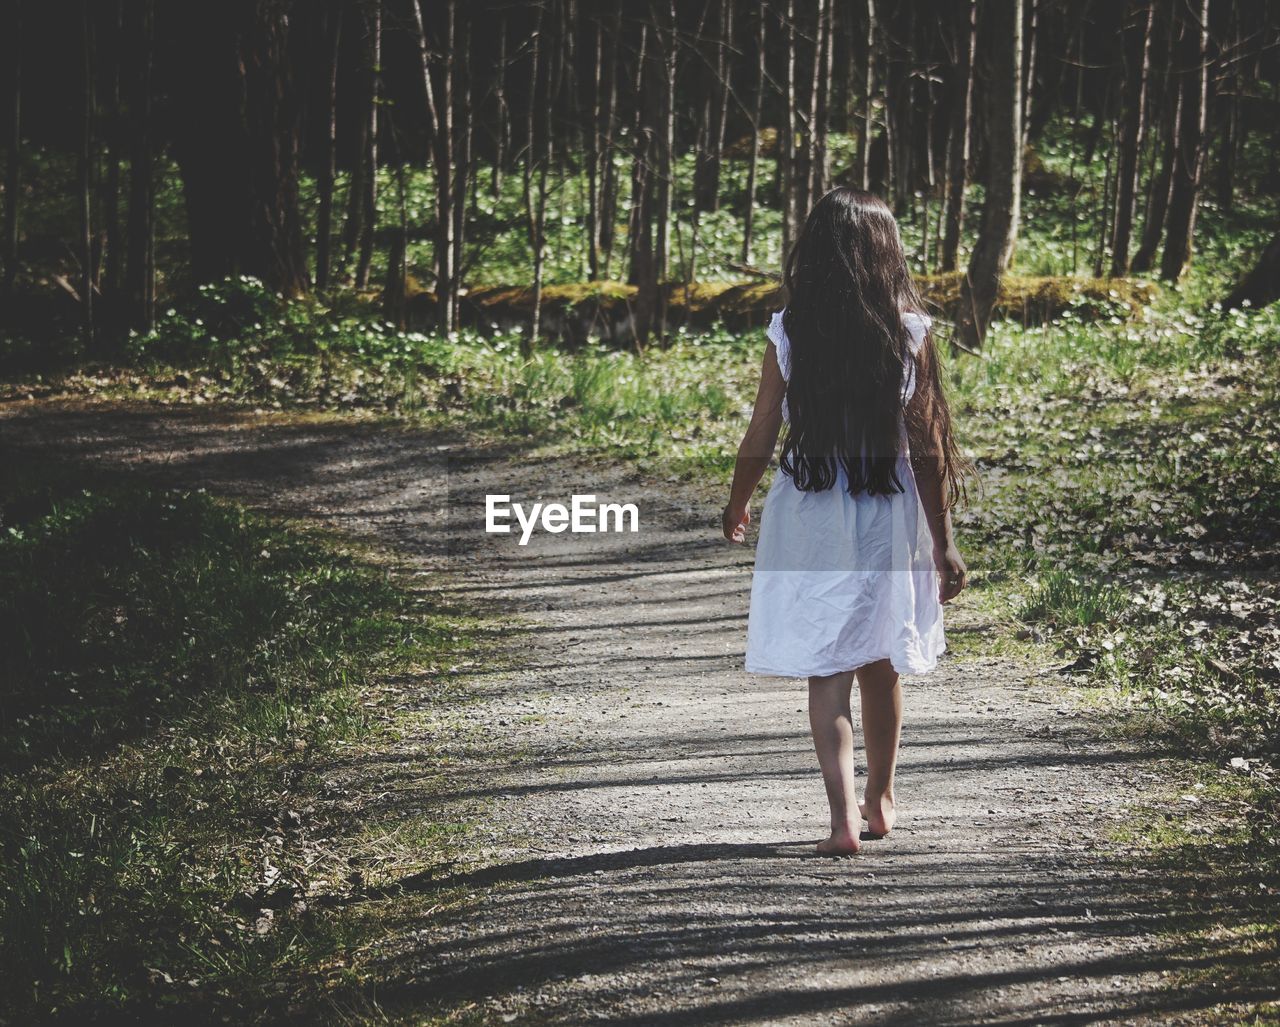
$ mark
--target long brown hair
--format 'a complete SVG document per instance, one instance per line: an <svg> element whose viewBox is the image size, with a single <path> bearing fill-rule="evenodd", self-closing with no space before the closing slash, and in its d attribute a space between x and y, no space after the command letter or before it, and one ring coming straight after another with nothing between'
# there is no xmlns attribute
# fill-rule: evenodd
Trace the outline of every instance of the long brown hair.
<svg viewBox="0 0 1280 1027"><path fill-rule="evenodd" d="M903 426L913 455L935 461L948 506L962 496L964 465L953 438L950 414L941 383L939 362L931 331L913 360L903 313L924 311L924 303L910 276L896 221L884 201L865 191L840 186L824 195L810 212L788 260L785 278L787 302L783 325L792 347L787 391L789 418L780 464L802 491L823 491L834 486L843 467L851 494L887 495L904 489L897 470ZM914 378L914 397L908 404L902 395L908 374Z"/></svg>

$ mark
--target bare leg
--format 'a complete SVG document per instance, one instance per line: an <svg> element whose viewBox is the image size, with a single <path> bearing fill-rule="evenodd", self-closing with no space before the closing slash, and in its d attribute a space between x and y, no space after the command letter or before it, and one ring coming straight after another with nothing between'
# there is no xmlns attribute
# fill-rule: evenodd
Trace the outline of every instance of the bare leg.
<svg viewBox="0 0 1280 1027"><path fill-rule="evenodd" d="M861 821L856 802L855 770L850 698L854 673L850 671L830 676L809 678L809 712L811 729L831 812L831 836L818 845L818 852L827 855L849 854L858 851Z"/></svg>
<svg viewBox="0 0 1280 1027"><path fill-rule="evenodd" d="M868 773L864 799L860 808L867 821L869 834L883 836L891 830L895 821L894 796L894 775L899 744L902 716L902 694L899 677L888 660L881 660L858 669L856 673L860 688L863 733L868 765Z"/></svg>

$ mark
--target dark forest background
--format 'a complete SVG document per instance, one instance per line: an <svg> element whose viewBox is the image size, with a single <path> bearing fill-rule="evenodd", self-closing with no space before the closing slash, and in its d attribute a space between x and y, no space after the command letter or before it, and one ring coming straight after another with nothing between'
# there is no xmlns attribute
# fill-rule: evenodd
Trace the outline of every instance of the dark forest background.
<svg viewBox="0 0 1280 1027"><path fill-rule="evenodd" d="M233 275L251 275L285 296L376 291L390 319L440 327L485 320L466 299L473 285L520 285L533 290L523 310L538 338L545 285L613 279L635 286L628 331L642 343L667 329L668 284L774 274L810 203L832 184L857 184L888 197L911 238L920 273L965 271L956 339L977 349L1019 232L1021 193L1059 193L1072 233L1069 273L1117 277L1138 273L1178 282L1195 248L1199 202L1223 214L1280 190L1278 6L1269 0L1026 0L1016 3L795 0L547 0L537 3L400 0L241 0L209 7L149 0L39 4L7 0L4 14L7 135L2 288L10 331L65 324L76 303L86 353L111 357L128 329L150 330L157 304ZM1275 245L1261 273L1225 299L1263 301L1275 294ZM1041 151L1070 141L1066 167Z"/></svg>

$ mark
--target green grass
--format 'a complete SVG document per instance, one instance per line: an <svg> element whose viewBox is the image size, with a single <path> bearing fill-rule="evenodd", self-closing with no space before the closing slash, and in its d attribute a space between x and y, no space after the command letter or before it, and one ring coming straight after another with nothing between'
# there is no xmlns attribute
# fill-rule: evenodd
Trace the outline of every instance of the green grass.
<svg viewBox="0 0 1280 1027"><path fill-rule="evenodd" d="M1166 888L1166 914L1172 921L1170 943L1196 956L1174 972L1169 983L1184 992L1275 994L1273 984L1280 969L1280 927L1275 920L1274 898L1278 883L1274 828L1279 793L1256 774L1180 761L1167 767L1167 782L1127 811L1125 823L1111 835L1125 849L1124 861L1143 875L1157 874ZM1198 1023L1268 1025L1280 1023L1280 1006L1273 997L1270 1001L1219 1003L1201 1012Z"/></svg>
<svg viewBox="0 0 1280 1027"><path fill-rule="evenodd" d="M1157 706L1193 736L1244 754L1280 751L1275 629L1277 541L1274 526L1280 516L1280 433L1276 426L1280 312L1192 312L1171 292L1142 321L1086 321L1071 313L1039 327L997 324L980 360L961 355L948 362L953 401L964 447L976 461L982 486L956 520L978 580L1097 684L1109 684L1125 702ZM142 369L78 380L93 389L181 402L231 401L261 406L385 411L433 425L525 439L528 444L631 460L651 472L698 482L725 481L752 401L764 342L762 333L677 333L669 346L636 354L589 346L571 353L546 347L526 356L518 334L488 338L464 332L451 339L393 331L352 311L307 304L280 304L250 281L207 290L203 308L172 313L155 336L135 343Z"/></svg>
<svg viewBox="0 0 1280 1027"><path fill-rule="evenodd" d="M366 937L379 932L379 905L348 911L336 900L351 889L349 861L373 851L429 864L451 850L461 826L426 819L388 824L372 817L366 838L354 837L326 809L322 771L335 755L391 740L399 730L380 698L392 674L431 676L439 662L479 645L476 626L459 615L438 611L360 554L202 494L159 490L125 479L72 488L63 476L8 468L0 544L0 841L0 1018L126 1016L164 1007L244 1011L359 992L358 953ZM456 905L463 897L436 896L432 904ZM426 748L422 776L435 773Z"/></svg>

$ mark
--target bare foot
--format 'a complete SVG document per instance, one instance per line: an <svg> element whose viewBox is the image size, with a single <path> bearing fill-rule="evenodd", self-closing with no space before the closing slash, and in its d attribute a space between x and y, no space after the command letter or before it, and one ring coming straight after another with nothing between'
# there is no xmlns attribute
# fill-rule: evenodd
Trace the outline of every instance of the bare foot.
<svg viewBox="0 0 1280 1027"><path fill-rule="evenodd" d="M883 837L889 833L893 827L896 820L894 801L892 797L885 795L877 799L865 798L859 808L868 825L868 833L877 837Z"/></svg>
<svg viewBox="0 0 1280 1027"><path fill-rule="evenodd" d="M850 830L833 831L829 838L817 844L816 848L818 855L835 856L850 855L859 852L860 846L857 832Z"/></svg>

